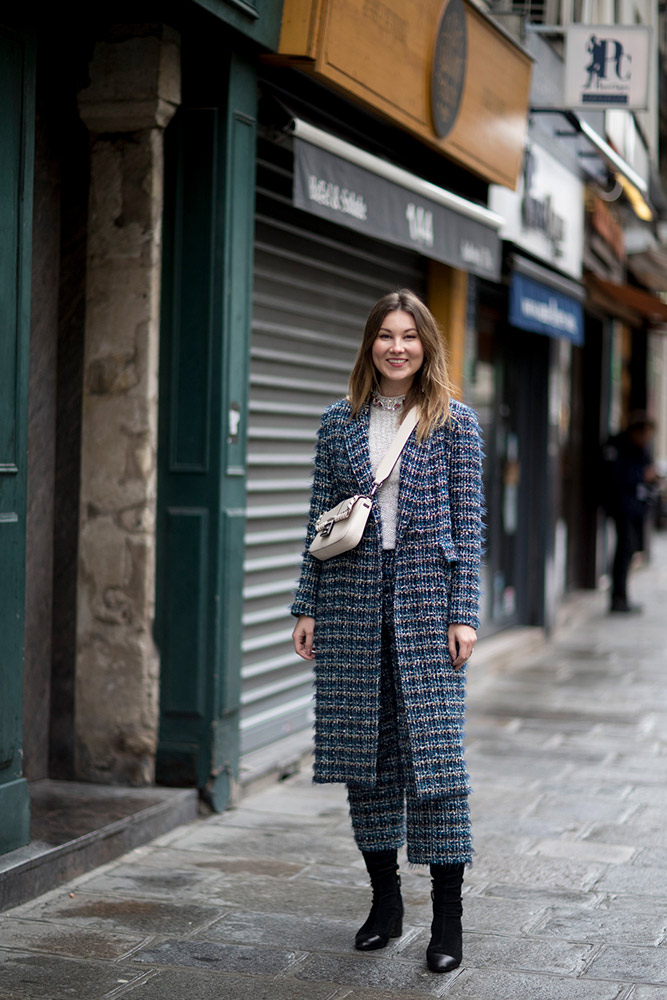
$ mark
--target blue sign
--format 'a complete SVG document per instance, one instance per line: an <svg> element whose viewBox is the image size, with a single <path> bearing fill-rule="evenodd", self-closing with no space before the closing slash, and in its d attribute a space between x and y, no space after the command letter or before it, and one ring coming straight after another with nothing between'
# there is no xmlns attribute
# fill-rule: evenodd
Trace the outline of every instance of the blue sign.
<svg viewBox="0 0 667 1000"><path fill-rule="evenodd" d="M582 347L584 340L584 319L582 306L579 301L535 280L514 272L511 278L510 290L509 323L518 328L539 333L556 338L565 338Z"/></svg>

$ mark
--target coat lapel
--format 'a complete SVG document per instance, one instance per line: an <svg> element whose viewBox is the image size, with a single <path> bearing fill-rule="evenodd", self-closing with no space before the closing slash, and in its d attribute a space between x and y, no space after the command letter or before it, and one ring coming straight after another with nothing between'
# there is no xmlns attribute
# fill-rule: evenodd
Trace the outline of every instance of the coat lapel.
<svg viewBox="0 0 667 1000"><path fill-rule="evenodd" d="M368 443L369 423L369 407L365 406L355 419L350 420L345 424L344 436L348 456L353 473L358 485L360 494L369 494L373 484L373 477Z"/></svg>
<svg viewBox="0 0 667 1000"><path fill-rule="evenodd" d="M396 535L396 548L399 547L402 537L413 513L414 507L420 493L420 487L424 482L427 476L428 459L431 448L431 437L426 438L421 444L416 441L416 428L410 436L401 456L399 500Z"/></svg>

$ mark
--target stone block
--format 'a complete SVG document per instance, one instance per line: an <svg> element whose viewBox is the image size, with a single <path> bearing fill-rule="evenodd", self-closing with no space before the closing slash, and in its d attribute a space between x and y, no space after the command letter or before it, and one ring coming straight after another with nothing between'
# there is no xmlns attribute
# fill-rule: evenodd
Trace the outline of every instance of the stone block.
<svg viewBox="0 0 667 1000"><path fill-rule="evenodd" d="M164 25L156 25L152 35L142 34L96 44L91 67L91 84L79 94L79 106L81 115L90 130L97 132L132 132L158 124L163 128L180 102L180 47L178 34Z"/></svg>
<svg viewBox="0 0 667 1000"><path fill-rule="evenodd" d="M500 969L508 967L517 970L573 976L583 969L585 959L594 951L591 945L549 939L544 937L470 933L464 932L464 954L465 966L469 968L494 967ZM410 956L417 960L424 955L429 939L429 931L422 931L402 952L402 957Z"/></svg>
<svg viewBox="0 0 667 1000"><path fill-rule="evenodd" d="M607 946L590 964L584 974L586 978L601 979L614 979L629 983L642 983L660 986L667 992L667 948L645 947L625 947Z"/></svg>
<svg viewBox="0 0 667 1000"><path fill-rule="evenodd" d="M653 868L646 866L633 866L612 867L602 875L596 884L596 891L608 893L631 895L636 898L642 896L656 896L664 898L667 894L667 875L664 868Z"/></svg>
<svg viewBox="0 0 667 1000"><path fill-rule="evenodd" d="M144 940L144 935L133 935L116 931L77 927L17 918L3 919L0 928L0 937L3 948L8 950L47 953L57 956L87 959L117 960L139 945Z"/></svg>
<svg viewBox="0 0 667 1000"><path fill-rule="evenodd" d="M597 907L593 909L553 908L533 930L540 935L551 935L571 941L645 945L658 945L663 938L667 921L667 916L658 909L652 913L646 913L641 910L642 900L632 897L632 905L627 907L618 906L613 899L608 908Z"/></svg>
<svg viewBox="0 0 667 1000"><path fill-rule="evenodd" d="M488 855L476 861L466 876L466 880L469 884L504 883L517 886L526 885L538 891L542 889L561 889L565 891L589 889L603 874L603 867L589 862L581 862L532 856L508 856Z"/></svg>
<svg viewBox="0 0 667 1000"><path fill-rule="evenodd" d="M349 921L336 920L322 916L305 917L294 914L250 912L244 910L231 912L198 933L199 939L216 940L256 946L265 946L297 951L337 952L349 955L353 954L355 926ZM360 916L359 924L364 919Z"/></svg>
<svg viewBox="0 0 667 1000"><path fill-rule="evenodd" d="M131 1000L164 1000L168 998L195 998L199 1000L332 1000L339 994L336 984L299 983L292 979L282 979L268 978L257 975L221 974L188 968L187 970L177 969L163 969L136 988L131 987L121 994ZM375 995L374 1000L384 1000L381 996ZM410 996L405 996L404 1000L415 1000Z"/></svg>
<svg viewBox="0 0 667 1000"><path fill-rule="evenodd" d="M127 865L119 864L91 875L85 880L85 891L103 894L120 893L126 896L139 896L147 899L156 897L175 898L185 901L195 892L198 884L207 880L211 881L214 877L210 872L195 869L183 870L168 868L160 869L135 862Z"/></svg>
<svg viewBox="0 0 667 1000"><path fill-rule="evenodd" d="M603 864L624 864L630 862L637 852L635 847L627 845L606 844L599 842L595 842L565 839L545 839L538 841L527 853L549 857L577 861L586 861Z"/></svg>
<svg viewBox="0 0 667 1000"><path fill-rule="evenodd" d="M14 1000L21 996L44 1000L70 1000L73 996L96 1000L125 984L129 984L138 979L141 974L137 968L126 965L106 965L96 961L67 959L50 955L0 951L0 988Z"/></svg>
<svg viewBox="0 0 667 1000"><path fill-rule="evenodd" d="M134 961L159 966L177 966L196 967L228 972L241 972L253 975L274 975L283 972L293 965L297 957L297 953L270 948L191 940L169 939L160 942L138 952L134 956Z"/></svg>
<svg viewBox="0 0 667 1000"><path fill-rule="evenodd" d="M457 977L445 995L456 1000L620 1000L622 986L617 982L607 982L585 981L571 977L557 977L502 970L481 970L466 968Z"/></svg>
<svg viewBox="0 0 667 1000"><path fill-rule="evenodd" d="M83 928L107 930L144 936L162 933L167 926L171 934L189 934L219 918L221 914L220 907L187 901L168 901L157 899L122 898L84 892L76 892L73 897L63 890L56 890L11 912L23 919L39 920L59 928L72 927L75 934Z"/></svg>
<svg viewBox="0 0 667 1000"><path fill-rule="evenodd" d="M306 980L310 982L332 982L348 988L363 987L369 990L381 989L402 998L404 991L412 991L418 995L440 996L445 985L440 976L435 976L427 970L424 956L420 962L407 962L391 956L391 945L380 953L354 954L343 956L332 954L311 954L290 972L298 980Z"/></svg>

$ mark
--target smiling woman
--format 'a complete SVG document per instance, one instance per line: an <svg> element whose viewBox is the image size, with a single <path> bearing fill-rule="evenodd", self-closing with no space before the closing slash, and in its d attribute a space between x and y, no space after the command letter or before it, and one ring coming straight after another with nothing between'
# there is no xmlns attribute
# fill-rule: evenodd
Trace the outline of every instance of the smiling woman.
<svg viewBox="0 0 667 1000"><path fill-rule="evenodd" d="M371 310L350 379L349 396L326 409L319 433L308 531L300 583L291 611L298 618L293 634L295 649L305 660L316 660L315 782L346 782L354 837L362 852L373 888L373 906L354 941L358 950L380 949L401 932L403 911L397 865L397 850L406 840L405 808L407 804L407 860L430 866L434 890L434 917L426 961L433 972L447 972L461 963L461 890L464 867L472 855L468 802L468 778L463 757L464 667L475 645L479 608L479 567L481 540L481 453L477 419L470 409L451 399L445 341L431 313L414 293L404 290L386 295ZM374 476L402 420L416 406L419 418L391 474L379 491L359 545L323 562L308 552L319 516L352 495L371 496Z"/></svg>

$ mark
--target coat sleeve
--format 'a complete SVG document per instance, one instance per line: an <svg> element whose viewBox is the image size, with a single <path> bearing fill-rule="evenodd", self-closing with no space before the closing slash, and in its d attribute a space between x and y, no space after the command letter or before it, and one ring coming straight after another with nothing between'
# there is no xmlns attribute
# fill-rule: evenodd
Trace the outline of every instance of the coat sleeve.
<svg viewBox="0 0 667 1000"><path fill-rule="evenodd" d="M316 449L309 517L300 578L294 599L290 609L293 616L307 615L315 617L321 562L310 554L309 547L315 535L315 524L321 513L332 507L332 470L330 454L324 423L319 429Z"/></svg>
<svg viewBox="0 0 667 1000"><path fill-rule="evenodd" d="M450 504L453 540L458 552L458 560L453 564L449 611L449 622L469 625L477 630L479 626L480 596L480 566L483 536L483 524L482 451L479 424L473 411L467 408L456 415L452 421L451 459L450 464Z"/></svg>

